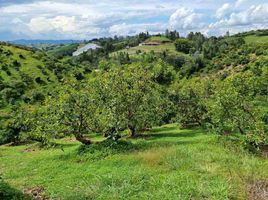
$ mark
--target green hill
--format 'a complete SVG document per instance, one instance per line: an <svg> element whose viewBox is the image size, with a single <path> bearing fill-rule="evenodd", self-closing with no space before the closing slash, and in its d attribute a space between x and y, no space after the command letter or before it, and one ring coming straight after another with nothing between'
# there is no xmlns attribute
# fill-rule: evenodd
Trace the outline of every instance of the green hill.
<svg viewBox="0 0 268 200"><path fill-rule="evenodd" d="M181 55L182 53L176 51L174 43L165 43L167 44L162 44L158 46L138 46L124 49L110 54L111 56L115 56L116 54L121 52L124 53L128 53L130 55L135 55L141 53L149 53L153 51L153 52L158 53L163 53L165 51L169 54L177 55Z"/></svg>
<svg viewBox="0 0 268 200"><path fill-rule="evenodd" d="M268 44L268 36L262 36L250 35L252 36L247 36L245 37L245 41L248 43L252 44L256 43L254 44Z"/></svg>
<svg viewBox="0 0 268 200"><path fill-rule="evenodd" d="M1 42L0 47L0 111L7 113L11 107L21 103L33 103L41 101L45 98L46 94L48 93L65 79L71 79L76 74L75 69L78 73L80 69L73 68L71 63L63 62L51 57L44 52L26 47L17 46Z"/></svg>
<svg viewBox="0 0 268 200"><path fill-rule="evenodd" d="M171 42L171 40L164 36L153 36L151 37L145 41L149 42L156 42L167 43Z"/></svg>
<svg viewBox="0 0 268 200"><path fill-rule="evenodd" d="M61 58L67 56L72 56L72 53L77 50L77 49L79 46L79 44L69 44L65 45L62 45L53 49L48 51L48 54L51 55L56 56L54 57Z"/></svg>
<svg viewBox="0 0 268 200"><path fill-rule="evenodd" d="M1 70L0 74L2 81L8 81L12 79L17 79L17 80L21 79L21 75L27 75L33 79L41 79L43 83L47 83L52 81L56 81L56 77L55 76L51 71L47 69L44 62L40 59L44 56L41 52L37 52L26 49L20 48L14 46L8 45L0 45L0 58L1 62L0 64Z"/></svg>

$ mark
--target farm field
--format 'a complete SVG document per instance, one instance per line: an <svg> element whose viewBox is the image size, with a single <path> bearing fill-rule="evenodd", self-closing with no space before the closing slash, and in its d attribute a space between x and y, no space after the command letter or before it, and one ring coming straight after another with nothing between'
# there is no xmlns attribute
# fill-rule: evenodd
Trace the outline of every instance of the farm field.
<svg viewBox="0 0 268 200"><path fill-rule="evenodd" d="M248 43L254 43L261 44L268 43L268 36L261 36L251 35L253 36L249 36L245 37L245 41Z"/></svg>
<svg viewBox="0 0 268 200"><path fill-rule="evenodd" d="M61 145L52 149L38 149L35 144L14 147L6 146L0 146L0 174L9 185L22 191L31 188L40 188L41 196L56 199L213 199L217 200L224 199L245 199L251 195L255 195L259 183L263 180L268 178L268 161L250 154L229 142L219 141L217 135L209 134L200 129L179 129L176 123L155 128L144 136L134 139L125 138L113 148L101 143L85 148L71 138L67 138L57 141ZM102 137L94 137L94 141L102 141Z"/></svg>
<svg viewBox="0 0 268 200"><path fill-rule="evenodd" d="M174 43L165 43L167 44L162 44L158 46L138 46L127 49L125 49L109 54L112 56L116 55L116 54L121 52L128 53L130 55L136 55L137 52L149 53L153 51L156 53L163 53L161 52L165 51L170 54L179 55L183 54L183 53L176 51Z"/></svg>

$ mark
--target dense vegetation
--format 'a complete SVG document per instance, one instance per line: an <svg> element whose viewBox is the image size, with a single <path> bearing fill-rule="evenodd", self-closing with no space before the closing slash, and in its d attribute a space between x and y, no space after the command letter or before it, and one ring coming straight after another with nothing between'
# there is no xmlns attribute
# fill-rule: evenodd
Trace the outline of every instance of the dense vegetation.
<svg viewBox="0 0 268 200"><path fill-rule="evenodd" d="M95 39L91 41L101 45L101 49L91 50L76 57L70 57L71 53L77 48L78 44L67 45L48 52L1 43L0 48L0 65L1 69L0 80L0 144L39 144L43 147L50 147L52 154L59 156L55 149L64 147L62 143L68 135L83 144L77 152L77 158L68 147L69 157L62 159L79 159L87 163L96 159L103 159L115 154L115 160L126 153L131 157L133 152L141 151L146 152L149 144L151 155L152 148L160 149L169 156L171 169L180 164L176 156L194 154L208 144L212 151L210 155L222 150L234 160L243 155L246 159L249 153L261 154L268 144L268 66L268 43L266 30L244 33L232 36L216 37L206 37L200 33L190 33L184 39L175 31L166 30L165 34L151 36L147 33L142 33L136 36ZM234 190L229 191L223 177L215 180L220 171L216 171L210 181L215 181L215 188L210 188L210 192L188 188L186 183L179 189L181 199L206 197L210 199L244 198L246 194L240 194L239 189L247 180L240 181ZM165 149L165 145L162 145L164 133L155 134L156 127L176 123L180 128L193 133L206 132L211 134L189 139L194 141L199 139L203 140L197 146L182 147L176 146ZM166 145L174 145L181 142L181 131L174 124ZM250 165L250 169L243 172L237 176L248 176L257 163L267 168L260 160L255 160L253 165L249 159L245 165ZM143 41L157 41L163 44L156 47L138 46ZM170 184L161 181L139 196L145 198L161 184ZM160 139L154 148L154 142L141 143L146 136ZM145 183L136 187L149 187L150 178L141 179L142 174L136 178ZM95 198L99 190L107 190L103 185L91 194L86 195L87 198ZM209 162L211 156L202 161L194 157L186 162ZM238 173L236 166L240 165L235 162L230 167L231 173ZM102 193L103 198L115 197L116 191L110 194ZM63 190L57 192L51 189L56 198L63 195ZM3 167L6 171L9 159L5 157ZM124 185L132 197L135 190ZM172 189L169 198L179 197ZM189 171L180 168L180 172L192 176ZM218 157L218 165L223 163L226 158ZM256 178L268 178L266 174L258 174ZM183 177L174 176L174 181L182 181ZM227 151L224 145L233 146L233 150ZM122 162L137 162L130 157ZM98 161L93 167L98 168L102 161ZM158 162L170 163L160 157ZM253 42L252 37L259 38L258 42ZM129 179L129 186L136 184ZM34 156L26 162L33 162ZM192 164L180 163L186 167ZM46 162L46 159L39 158L41 162ZM45 187L49 187L48 182L44 182ZM9 151L3 155L12 155ZM53 159L39 152L48 159ZM192 186L202 180L198 179ZM35 183L42 184L36 179ZM16 147L16 151L22 147ZM111 186L116 190L117 186ZM43 168L39 165L38 170ZM134 175L129 173L129 177Z"/></svg>

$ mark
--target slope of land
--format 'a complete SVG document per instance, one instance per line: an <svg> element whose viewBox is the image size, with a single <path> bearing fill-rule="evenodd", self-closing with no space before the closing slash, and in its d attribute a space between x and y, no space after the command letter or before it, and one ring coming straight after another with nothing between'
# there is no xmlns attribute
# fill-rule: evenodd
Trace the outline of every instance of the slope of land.
<svg viewBox="0 0 268 200"><path fill-rule="evenodd" d="M249 36L246 36L245 39L246 42L251 44L253 43L257 44L255 43L260 44L268 44L268 36L260 36L253 35Z"/></svg>
<svg viewBox="0 0 268 200"><path fill-rule="evenodd" d="M53 49L48 51L49 56L50 55L54 55L53 56L61 58L65 56L72 56L73 52L75 52L79 46L79 44L77 43L73 44L62 45L58 47L54 48Z"/></svg>
<svg viewBox="0 0 268 200"><path fill-rule="evenodd" d="M8 81L13 78L14 78L18 79L21 73L24 73L28 75L32 78L34 79L39 78L45 82L49 81L46 79L50 78L51 82L53 79L55 82L55 76L47 69L45 69L45 64L41 60L41 55L33 51L31 51L27 49L20 48L10 45L0 45L0 50L1 52L0 57L1 61L0 65L2 70L1 69L0 75L4 81Z"/></svg>
<svg viewBox="0 0 268 200"><path fill-rule="evenodd" d="M60 148L45 150L40 150L33 145L13 147L0 146L1 154L0 173L11 186L22 190L35 187L43 188L43 196L48 196L55 199L173 199L245 199L253 194L257 197L263 197L264 193L257 193L266 188L257 189L258 184L268 177L268 161L251 155L229 142L219 141L215 135L207 134L203 131L198 129L190 130L182 130L173 124L155 128L143 138L132 140L125 138L123 143L115 148L99 144L89 148L84 148L70 138L60 140ZM96 137L95 141L101 141L102 137Z"/></svg>
<svg viewBox="0 0 268 200"><path fill-rule="evenodd" d="M161 52L166 51L168 54L179 55L182 53L176 51L174 43L165 43L167 44L162 44L158 46L140 46L132 47L128 49L127 48L113 53L112 52L111 56L117 55L116 54L121 52L128 53L130 55L136 55L138 53L148 53L154 51L156 53L163 53Z"/></svg>

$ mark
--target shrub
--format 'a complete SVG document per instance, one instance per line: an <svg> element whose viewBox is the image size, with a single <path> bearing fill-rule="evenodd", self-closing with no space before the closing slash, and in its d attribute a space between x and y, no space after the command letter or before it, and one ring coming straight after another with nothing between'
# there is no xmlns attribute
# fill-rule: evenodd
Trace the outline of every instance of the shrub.
<svg viewBox="0 0 268 200"><path fill-rule="evenodd" d="M182 52L188 54L189 54L189 53L191 49L192 47L193 49L193 42L190 41L190 40L182 38L178 39L175 42L175 46L177 51Z"/></svg>

